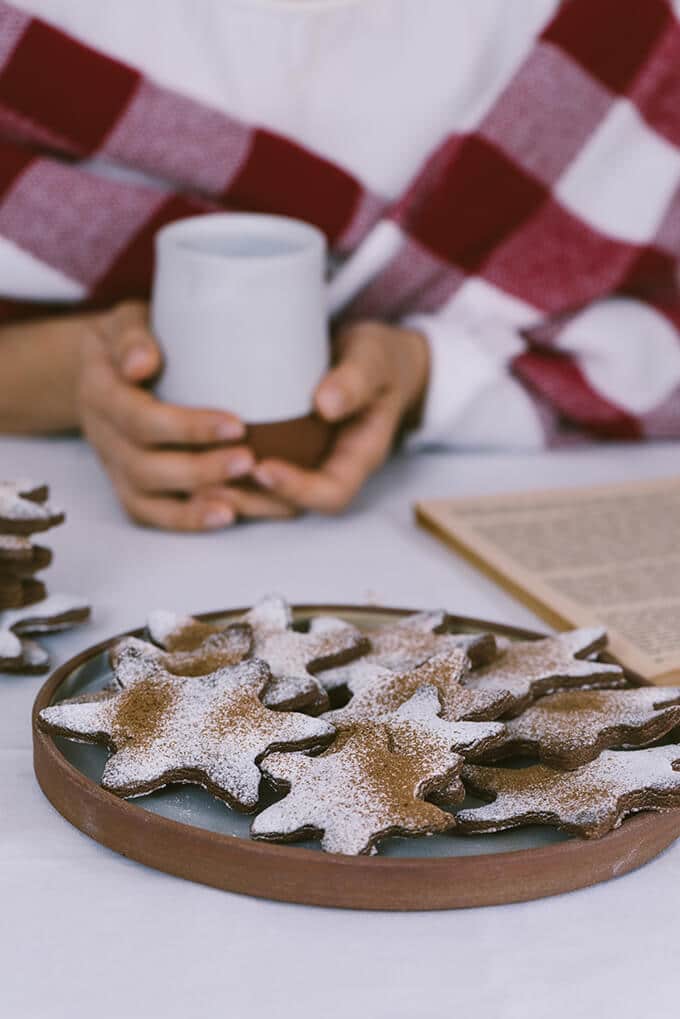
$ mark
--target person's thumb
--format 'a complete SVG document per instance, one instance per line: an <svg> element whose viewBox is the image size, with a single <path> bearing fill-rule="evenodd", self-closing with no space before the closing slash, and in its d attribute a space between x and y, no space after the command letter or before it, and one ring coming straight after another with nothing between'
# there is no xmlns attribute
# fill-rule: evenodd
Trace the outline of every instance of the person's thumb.
<svg viewBox="0 0 680 1019"><path fill-rule="evenodd" d="M318 386L315 396L315 405L322 417L331 422L343 420L367 408L377 397L385 385L384 354L378 337L372 325L359 325L347 330L343 336L340 359Z"/></svg>
<svg viewBox="0 0 680 1019"><path fill-rule="evenodd" d="M145 306L140 303L122 306L114 314L105 329L108 350L114 366L127 381L137 383L150 379L158 373L162 364L161 352L155 339L149 330Z"/></svg>

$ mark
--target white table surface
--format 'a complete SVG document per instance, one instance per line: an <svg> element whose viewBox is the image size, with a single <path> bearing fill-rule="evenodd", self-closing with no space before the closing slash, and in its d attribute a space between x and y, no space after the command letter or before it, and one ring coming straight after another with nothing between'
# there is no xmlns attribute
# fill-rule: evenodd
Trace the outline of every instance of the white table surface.
<svg viewBox="0 0 680 1019"><path fill-rule="evenodd" d="M105 1019L303 1016L415 1019L442 1014L525 1019L569 1016L667 1019L679 1015L678 920L680 916L680 842L643 869L605 885L533 903L455 912L398 914L328 910L256 900L177 880L122 858L73 829L44 799L32 774L30 710L42 678L0 676L0 1014L11 1019L57 1019L87 1015ZM372 483L353 511L342 519L307 518L291 522L243 526L214 536L179 536L135 528L125 520L90 450L78 440L4 440L0 440L0 475L45 479L68 512L68 524L48 534L56 559L47 576L50 589L86 593L95 605L95 620L88 628L51 639L55 665L91 643L142 622L148 609L162 606L194 611L246 604L274 589L297 601L375 602L418 607L439 607L516 624L536 624L533 615L413 525L411 506L416 498L673 475L680 469L680 445L605 447L523 456L433 454L398 458Z"/></svg>

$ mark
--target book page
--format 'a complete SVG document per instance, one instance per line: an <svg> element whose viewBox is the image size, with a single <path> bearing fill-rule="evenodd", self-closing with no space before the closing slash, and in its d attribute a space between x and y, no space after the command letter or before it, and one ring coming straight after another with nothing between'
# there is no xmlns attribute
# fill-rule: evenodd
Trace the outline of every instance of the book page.
<svg viewBox="0 0 680 1019"><path fill-rule="evenodd" d="M611 651L628 667L646 679L667 682L680 680L680 478L651 482L462 499L425 501L416 507L419 520L487 572L557 627L603 624L608 630Z"/></svg>

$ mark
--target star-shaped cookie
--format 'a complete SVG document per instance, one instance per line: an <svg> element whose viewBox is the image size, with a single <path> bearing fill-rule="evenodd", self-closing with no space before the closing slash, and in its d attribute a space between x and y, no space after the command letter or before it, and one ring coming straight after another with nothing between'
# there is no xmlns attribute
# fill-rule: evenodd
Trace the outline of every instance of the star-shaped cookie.
<svg viewBox="0 0 680 1019"><path fill-rule="evenodd" d="M90 615L90 608L80 597L64 594L54 594L34 604L11 610L0 612L0 632L9 631L19 635L57 633L88 620Z"/></svg>
<svg viewBox="0 0 680 1019"><path fill-rule="evenodd" d="M45 530L60 523L64 520L63 512L49 505L47 501L48 491L47 486L26 480L0 481L0 528L4 533L24 535Z"/></svg>
<svg viewBox="0 0 680 1019"><path fill-rule="evenodd" d="M505 732L503 723L489 722L448 721L441 717L442 706L440 692L435 686L422 685L395 711L381 715L373 719L367 718L358 724L365 724L371 721L386 726L394 747L399 750L416 740L423 745L436 746L443 751L449 751L465 757L477 756L486 752L503 740ZM355 723L343 724L339 717L341 710L324 714L322 718L334 724L339 733L352 728Z"/></svg>
<svg viewBox="0 0 680 1019"><path fill-rule="evenodd" d="M37 642L28 638L22 638L18 637L10 631L0 631L0 672L18 672L26 674L38 674L49 670L49 656L46 650Z"/></svg>
<svg viewBox="0 0 680 1019"><path fill-rule="evenodd" d="M253 636L252 655L268 663L273 678L263 697L267 706L281 710L297 709L312 712L324 711L328 704L327 695L314 674L325 667L348 660L360 654L367 646L366 638L352 625L336 618L323 616L312 618L307 632L292 630L292 613L285 600L277 596L269 596L259 603L243 617L243 622L250 626ZM169 613L153 613L148 619L148 628L153 640L168 650L176 650L193 640L192 648L200 647L201 641L218 629L188 617L173 616Z"/></svg>
<svg viewBox="0 0 680 1019"><path fill-rule="evenodd" d="M40 712L40 724L47 731L77 740L106 743L113 751L104 769L101 786L123 797L142 795L176 781L201 785L236 809L247 812L256 809L259 796L260 772L257 764L268 751L316 746L331 739L334 730L327 722L299 714L270 711L259 698L271 676L264 662L253 660L203 676L186 678L169 674L131 649L120 656L115 677L120 688L105 698L61 702Z"/></svg>
<svg viewBox="0 0 680 1019"><path fill-rule="evenodd" d="M273 754L263 762L262 769L275 789L288 790L284 799L267 808L255 818L251 828L252 837L272 841L288 841L320 837L322 849L327 852L354 855L376 852L376 843L390 835L424 835L451 829L455 823L452 815L423 800L426 796L453 782L460 769L461 759L436 740L430 742L421 737L407 738L408 723L406 719L398 750L393 745L387 727L373 724L359 727L338 737L328 750L317 756L301 754Z"/></svg>
<svg viewBox="0 0 680 1019"><path fill-rule="evenodd" d="M49 566L52 560L52 553L49 548L33 544L28 537L14 534L0 534L0 574L4 577L16 577L23 578L28 577Z"/></svg>
<svg viewBox="0 0 680 1019"><path fill-rule="evenodd" d="M403 672L413 669L434 655L443 654L460 649L465 651L473 667L484 665L494 660L497 654L496 638L491 633L455 634L450 632L450 616L443 610L417 613L393 623L386 624L369 632L370 650L358 661L321 672L319 678L326 690L332 690L344 685L350 686L357 666L374 665L398 672Z"/></svg>
<svg viewBox="0 0 680 1019"><path fill-rule="evenodd" d="M541 764L522 769L492 768L468 765L462 772L467 790L483 799L492 798L490 802L480 807L462 810L456 814L457 829L464 833L492 832L529 824L550 825L567 832L589 838L601 836L619 825L628 814L644 810L657 810L680 806L680 746L661 746L641 750L625 751L606 750L596 759L572 771L559 771Z"/></svg>
<svg viewBox="0 0 680 1019"><path fill-rule="evenodd" d="M475 693L506 690L512 700L506 709L508 716L518 715L537 697L568 687L591 688L620 687L625 685L625 678L619 666L589 660L585 657L606 644L606 633L601 627L573 630L533 641L518 641L510 644L497 661L469 675L464 684Z"/></svg>
<svg viewBox="0 0 680 1019"><path fill-rule="evenodd" d="M43 582L33 577L24 577L10 576L8 577L0 577L0 609L11 609L32 605L46 597L46 589Z"/></svg>
<svg viewBox="0 0 680 1019"><path fill-rule="evenodd" d="M357 663L349 687L353 696L345 706L327 714L339 724L378 718L397 709L416 692L420 686L429 685L436 688L441 698L442 716L446 721L483 721L496 719L503 714L511 702L511 695L501 687L478 691L469 689L464 683L469 664L465 654L461 649L455 648L447 653L435 655L414 669L400 673L370 664Z"/></svg>
<svg viewBox="0 0 680 1019"><path fill-rule="evenodd" d="M32 605L0 612L0 671L27 673L39 673L49 670L49 655L35 640L29 640L27 634L44 634L62 631L87 620L91 610L82 600L66 595L51 595Z"/></svg>
<svg viewBox="0 0 680 1019"><path fill-rule="evenodd" d="M253 643L252 630L247 623L232 623L219 630L212 628L206 635L202 636L197 646L192 649L163 650L150 642L133 637L126 637L116 643L110 650L111 663L115 667L119 657L131 648L136 649L137 653L151 661L157 661L166 672L183 676L200 676L228 666L236 665L250 654Z"/></svg>
<svg viewBox="0 0 680 1019"><path fill-rule="evenodd" d="M528 754L539 757L542 762L556 768L571 769L595 759L603 749L618 747L640 747L655 742L680 724L680 688L643 687L619 690L566 690L542 698L517 717L506 721L506 736L492 747L489 755L492 759L515 754Z"/></svg>

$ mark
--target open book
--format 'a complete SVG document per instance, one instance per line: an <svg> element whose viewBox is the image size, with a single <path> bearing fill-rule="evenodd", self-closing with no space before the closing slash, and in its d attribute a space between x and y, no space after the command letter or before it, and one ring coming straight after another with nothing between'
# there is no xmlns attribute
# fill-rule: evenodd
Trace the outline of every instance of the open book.
<svg viewBox="0 0 680 1019"><path fill-rule="evenodd" d="M472 498L423 501L416 506L418 520L557 628L602 623L608 630L611 651L625 666L645 680L665 685L680 681L680 477L647 482Z"/></svg>

